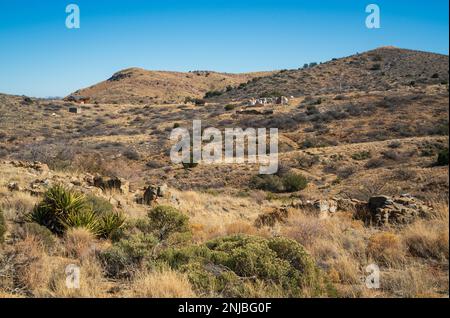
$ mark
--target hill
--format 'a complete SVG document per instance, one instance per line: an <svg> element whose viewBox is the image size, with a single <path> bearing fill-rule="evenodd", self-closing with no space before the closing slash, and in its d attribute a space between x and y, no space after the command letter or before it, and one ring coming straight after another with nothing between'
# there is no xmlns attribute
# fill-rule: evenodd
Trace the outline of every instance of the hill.
<svg viewBox="0 0 450 318"><path fill-rule="evenodd" d="M150 71L138 68L130 68L116 73L107 80L87 88L76 91L71 95L89 97L93 101L100 103L130 103L134 104L153 103L174 103L184 101L186 97L195 98L203 98L205 94L209 91L225 90L229 87L237 86L256 77L263 76L271 73L258 73L238 74L220 73L208 71L195 71L186 73L180 72L154 71Z"/></svg>
<svg viewBox="0 0 450 318"><path fill-rule="evenodd" d="M382 47L377 49L343 58L337 59L321 64L314 63L310 66L295 70L282 70L270 76L254 79L227 92L220 96L221 99L238 99L276 95L280 95L300 97L308 95L353 92L380 91L395 89L400 87L427 84L447 84L449 79L448 69L449 65L448 56L444 55L390 47Z"/></svg>

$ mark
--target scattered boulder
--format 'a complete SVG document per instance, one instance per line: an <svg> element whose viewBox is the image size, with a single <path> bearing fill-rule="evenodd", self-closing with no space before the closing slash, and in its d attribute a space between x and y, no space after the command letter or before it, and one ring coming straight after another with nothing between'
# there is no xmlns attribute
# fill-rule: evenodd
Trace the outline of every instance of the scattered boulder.
<svg viewBox="0 0 450 318"><path fill-rule="evenodd" d="M289 99L287 97L283 96L279 97L278 97L275 102L276 104L281 105L285 105L289 104Z"/></svg>
<svg viewBox="0 0 450 318"><path fill-rule="evenodd" d="M151 185L146 188L143 195L142 202L140 202L140 203L148 205L152 205L153 203L157 201L158 198L166 197L168 194L168 185L164 184L160 186L155 186Z"/></svg>
<svg viewBox="0 0 450 318"><path fill-rule="evenodd" d="M322 219L328 218L331 215L337 212L338 208L337 200L329 199L331 200L307 200L304 202L300 200L293 202L291 206L297 209L300 209L310 213L317 216Z"/></svg>
<svg viewBox="0 0 450 318"><path fill-rule="evenodd" d="M384 196L375 196L370 198L365 209L360 210L356 213L356 217L363 220L367 224L371 224L377 226L393 225L398 226L409 224L420 218L424 218L430 216L431 208L421 201L405 193L404 195L392 197Z"/></svg>
<svg viewBox="0 0 450 318"><path fill-rule="evenodd" d="M48 165L37 161L32 162L20 161L12 161L11 164L12 165L17 168L21 168L32 169L42 173L44 172L48 172L50 170L49 169Z"/></svg>
<svg viewBox="0 0 450 318"><path fill-rule="evenodd" d="M12 192L16 191L20 191L22 190L18 183L16 182L12 182L7 185L8 190Z"/></svg>
<svg viewBox="0 0 450 318"><path fill-rule="evenodd" d="M115 177L111 178L107 177L95 176L93 182L94 186L103 190L115 190L119 191L123 194L127 194L129 191L129 182L128 182L121 178Z"/></svg>

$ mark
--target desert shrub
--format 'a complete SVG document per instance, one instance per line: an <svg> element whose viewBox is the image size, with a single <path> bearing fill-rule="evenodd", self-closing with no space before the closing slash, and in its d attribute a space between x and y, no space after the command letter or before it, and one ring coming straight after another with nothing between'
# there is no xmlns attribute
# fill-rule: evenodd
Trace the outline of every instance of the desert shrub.
<svg viewBox="0 0 450 318"><path fill-rule="evenodd" d="M150 222L151 229L154 233L157 238L161 241L168 239L172 234L177 233L185 233L190 231L189 226L189 218L174 208L169 206L158 206L150 211L148 215Z"/></svg>
<svg viewBox="0 0 450 318"><path fill-rule="evenodd" d="M101 261L106 272L107 276L117 278L128 277L133 274L133 271L141 266L143 261L152 257L154 248L158 245L158 241L152 234L139 233L132 234L116 242L109 248L99 254L99 258Z"/></svg>
<svg viewBox="0 0 450 318"><path fill-rule="evenodd" d="M356 168L353 166L345 166L338 169L337 174L337 175L340 180L349 178L352 175L356 172Z"/></svg>
<svg viewBox="0 0 450 318"><path fill-rule="evenodd" d="M393 177L395 180L406 181L410 181L414 180L417 176L417 172L411 169L401 168L400 169L394 170L393 173Z"/></svg>
<svg viewBox="0 0 450 318"><path fill-rule="evenodd" d="M231 111L235 109L235 105L230 104L226 104L228 105L225 105L224 109L227 111Z"/></svg>
<svg viewBox="0 0 450 318"><path fill-rule="evenodd" d="M252 178L250 182L251 187L261 190L273 192L283 192L284 188L283 182L282 181L280 177L276 175L257 175Z"/></svg>
<svg viewBox="0 0 450 318"><path fill-rule="evenodd" d="M447 148L442 150L441 150L438 155L438 157L436 163L437 166L442 166L449 165L449 149Z"/></svg>
<svg viewBox="0 0 450 318"><path fill-rule="evenodd" d="M123 151L123 156L130 160L136 161L140 160L141 156L140 155L136 150L132 149L129 149L124 152Z"/></svg>
<svg viewBox="0 0 450 318"><path fill-rule="evenodd" d="M352 159L355 160L359 161L366 160L371 158L371 152L369 151L363 151L355 153L352 155Z"/></svg>
<svg viewBox="0 0 450 318"><path fill-rule="evenodd" d="M300 155L300 156L296 158L298 165L302 168L310 168L316 164L320 162L320 160L319 156L315 155L314 156L308 155Z"/></svg>
<svg viewBox="0 0 450 318"><path fill-rule="evenodd" d="M391 142L388 146L389 148L394 149L400 148L402 144L400 144L402 143L398 141L395 141Z"/></svg>
<svg viewBox="0 0 450 318"><path fill-rule="evenodd" d="M388 151L383 151L382 154L383 158L395 161L402 159L402 155L397 152L393 150L386 150Z"/></svg>
<svg viewBox="0 0 450 318"><path fill-rule="evenodd" d="M300 191L306 188L307 184L308 184L307 180L303 175L290 172L280 175L258 175L253 177L250 182L251 187L256 189L278 193L287 192L293 192Z"/></svg>
<svg viewBox="0 0 450 318"><path fill-rule="evenodd" d="M288 192L295 192L300 191L306 188L308 184L308 182L306 178L302 175L293 173L289 173L282 178L282 179L285 191Z"/></svg>
<svg viewBox="0 0 450 318"><path fill-rule="evenodd" d="M314 105L308 105L307 108L306 113L308 116L317 115L315 114L320 114L320 112L316 106Z"/></svg>
<svg viewBox="0 0 450 318"><path fill-rule="evenodd" d="M14 233L14 237L23 240L30 236L31 236L40 241L47 251L49 251L54 248L57 242L56 238L51 231L47 228L36 223L24 223L23 225L15 229Z"/></svg>
<svg viewBox="0 0 450 318"><path fill-rule="evenodd" d="M46 227L55 234L61 235L69 228L76 228L81 227L89 230L95 235L101 237L109 237L124 224L125 218L121 212L112 211L108 205L102 199L90 197L87 198L83 195L67 189L61 186L57 185L47 190L42 201L36 206L28 218L31 221Z"/></svg>
<svg viewBox="0 0 450 318"><path fill-rule="evenodd" d="M267 239L244 235L235 235L220 238L210 241L200 246L191 246L179 249L170 249L161 254L160 259L176 270L186 273L195 290L201 295L222 295L226 297L248 297L253 289L252 287L264 285L273 291L280 289L285 296L297 297L304 295L326 295L329 290L326 286L324 278L310 257L301 245L294 241L283 238Z"/></svg>
<svg viewBox="0 0 450 318"><path fill-rule="evenodd" d="M363 166L367 169L375 169L381 167L385 164L385 161L383 159L379 158L375 158L371 159Z"/></svg>
<svg viewBox="0 0 450 318"><path fill-rule="evenodd" d="M110 213L114 211L114 207L113 206L108 200L92 195L87 195L85 198L86 203L93 212L99 215L102 215Z"/></svg>
<svg viewBox="0 0 450 318"><path fill-rule="evenodd" d="M377 63L373 64L370 68L370 70L374 71L381 70L381 64Z"/></svg>
<svg viewBox="0 0 450 318"><path fill-rule="evenodd" d="M6 222L4 217L3 212L4 211L0 210L0 243L3 243L4 239L4 236L6 232Z"/></svg>
<svg viewBox="0 0 450 318"><path fill-rule="evenodd" d="M196 106L204 106L206 103L207 102L203 99L194 99L193 101Z"/></svg>
<svg viewBox="0 0 450 318"><path fill-rule="evenodd" d="M221 95L224 93L221 91L208 91L205 95L204 97L205 99L210 98L216 97Z"/></svg>

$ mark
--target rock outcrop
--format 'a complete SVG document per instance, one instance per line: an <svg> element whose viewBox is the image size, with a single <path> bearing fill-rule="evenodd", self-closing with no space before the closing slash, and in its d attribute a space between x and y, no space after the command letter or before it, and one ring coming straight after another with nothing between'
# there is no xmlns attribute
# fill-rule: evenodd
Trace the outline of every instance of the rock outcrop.
<svg viewBox="0 0 450 318"><path fill-rule="evenodd" d="M129 191L129 182L121 178L116 177L110 178L111 177L107 177L95 176L93 182L94 186L103 190L114 190L118 191L123 194L127 194Z"/></svg>
<svg viewBox="0 0 450 318"><path fill-rule="evenodd" d="M426 205L421 201L409 195L405 194L397 197L377 196L370 198L367 207L368 214L365 221L378 226L389 225L403 225L411 223L419 218L425 218L429 216L431 211L430 207Z"/></svg>

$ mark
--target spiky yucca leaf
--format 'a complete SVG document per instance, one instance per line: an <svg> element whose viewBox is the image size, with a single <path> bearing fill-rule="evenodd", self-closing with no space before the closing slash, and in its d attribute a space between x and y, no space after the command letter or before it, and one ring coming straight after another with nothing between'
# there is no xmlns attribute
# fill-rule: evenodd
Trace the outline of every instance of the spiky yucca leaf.
<svg viewBox="0 0 450 318"><path fill-rule="evenodd" d="M94 236L99 236L102 234L102 230L101 223L96 214L91 210L84 210L76 211L69 214L62 219L60 219L61 224L64 226L65 230L72 228L84 228L91 232Z"/></svg>
<svg viewBox="0 0 450 318"><path fill-rule="evenodd" d="M53 232L57 234L62 234L66 228L61 221L65 219L68 215L82 211L86 209L85 197L83 195L67 189L64 186L56 185L47 190L42 201L35 207L29 218L30 220L48 228Z"/></svg>
<svg viewBox="0 0 450 318"><path fill-rule="evenodd" d="M101 234L103 237L110 238L113 233L123 227L123 226L125 222L125 216L120 212L111 212L105 214L101 216L100 220Z"/></svg>

